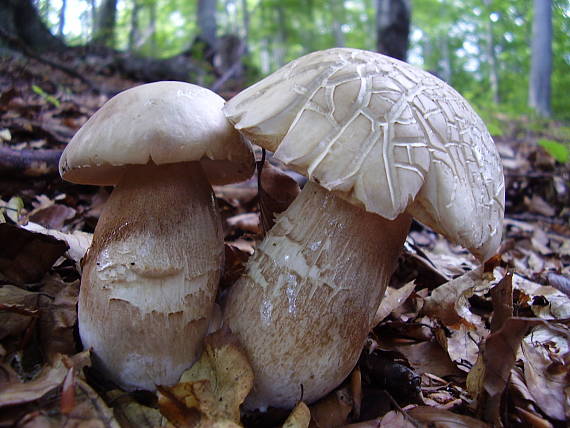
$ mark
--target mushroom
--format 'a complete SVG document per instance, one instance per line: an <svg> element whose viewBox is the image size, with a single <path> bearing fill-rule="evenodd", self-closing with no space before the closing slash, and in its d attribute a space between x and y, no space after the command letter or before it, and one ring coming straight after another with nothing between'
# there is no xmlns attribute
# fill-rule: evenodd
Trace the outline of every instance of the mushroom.
<svg viewBox="0 0 570 428"><path fill-rule="evenodd" d="M346 48L336 48L303 56L232 98L223 109L229 119L242 134L271 152L288 167L307 176L310 180L290 207L276 218L276 222L249 261L246 272L230 290L224 305L224 321L239 338L247 351L255 373L255 386L246 403L248 408L291 407L299 400L314 402L340 384L355 365L404 242L413 217L471 251L482 262L495 253L501 240L504 211L504 179L498 152L482 120L456 91L434 76L397 60L376 53Z"/></svg>
<svg viewBox="0 0 570 428"><path fill-rule="evenodd" d="M115 186L95 229L93 242L85 258L78 305L79 334L85 348L92 348L95 363L108 377L127 390L142 389L153 390L156 385L172 385L199 355L213 309L224 253L221 223L210 183L223 184L248 178L253 172L254 161L250 145L241 138L222 113L223 99L209 90L183 82L157 82L129 89L113 97L87 121L68 144L60 160L60 173L63 178L74 183Z"/></svg>

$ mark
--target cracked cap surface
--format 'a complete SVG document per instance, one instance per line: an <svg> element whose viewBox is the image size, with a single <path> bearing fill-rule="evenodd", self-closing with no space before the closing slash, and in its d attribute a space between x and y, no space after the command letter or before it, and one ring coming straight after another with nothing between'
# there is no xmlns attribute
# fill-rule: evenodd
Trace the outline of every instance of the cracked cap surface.
<svg viewBox="0 0 570 428"><path fill-rule="evenodd" d="M402 62L377 53L345 48L336 48L310 54L295 60L261 81L240 93L226 104L223 111L236 128L255 143L275 153L275 157L293 169L354 204L390 220L406 211L423 223L469 250L483 261L496 252L501 240L504 211L504 179L500 158L487 128L465 99L447 84L428 73Z"/></svg>

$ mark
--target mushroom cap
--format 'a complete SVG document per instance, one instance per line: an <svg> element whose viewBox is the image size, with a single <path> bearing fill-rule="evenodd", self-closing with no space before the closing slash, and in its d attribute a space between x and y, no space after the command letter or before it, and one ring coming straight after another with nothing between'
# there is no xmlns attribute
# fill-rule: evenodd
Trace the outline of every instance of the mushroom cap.
<svg viewBox="0 0 570 428"><path fill-rule="evenodd" d="M65 180L81 184L112 185L117 184L124 172L126 166L153 163L157 165L181 162L200 161L211 184L223 184L244 180L253 174L254 160L250 144L242 138L227 120L221 110L225 102L223 98L208 89L184 82L164 81L141 85L122 92L110 99L78 130L63 152L59 165L60 174Z"/></svg>
<svg viewBox="0 0 570 428"><path fill-rule="evenodd" d="M483 261L495 253L501 240L504 211L504 179L501 162L493 141L483 122L463 97L447 84L428 73L405 63L377 53L347 48L335 48L309 54L294 61L237 95L224 106L225 114L238 130L253 142L275 153L275 157L291 168L354 204L390 220L405 212L455 242L464 246Z"/></svg>

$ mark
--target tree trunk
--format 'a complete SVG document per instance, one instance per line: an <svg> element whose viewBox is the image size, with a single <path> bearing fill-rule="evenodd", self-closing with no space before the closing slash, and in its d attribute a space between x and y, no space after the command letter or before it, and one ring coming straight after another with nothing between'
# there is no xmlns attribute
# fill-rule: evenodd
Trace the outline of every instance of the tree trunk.
<svg viewBox="0 0 570 428"><path fill-rule="evenodd" d="M114 46L115 36L116 12L117 0L103 0L97 11L95 25L95 29L93 39L93 44L103 45L112 47Z"/></svg>
<svg viewBox="0 0 570 428"><path fill-rule="evenodd" d="M250 19L250 15L247 0L242 0L243 23L244 31L243 41L245 45L247 51L248 49L249 41Z"/></svg>
<svg viewBox="0 0 570 428"><path fill-rule="evenodd" d="M60 9L59 13L58 32L58 36L60 39L64 39L65 18L66 8L67 3L66 0L62 0L61 8Z"/></svg>
<svg viewBox="0 0 570 428"><path fill-rule="evenodd" d="M535 110L540 116L547 117L551 117L551 85L552 63L552 0L534 0L534 15L532 31L531 51L532 49L531 72L529 83L529 106Z"/></svg>
<svg viewBox="0 0 570 428"><path fill-rule="evenodd" d="M336 47L345 47L345 39L342 27L345 18L344 13L344 0L334 0L331 4L333 20L333 33Z"/></svg>
<svg viewBox="0 0 570 428"><path fill-rule="evenodd" d="M274 56L277 67L283 66L285 62L285 57L287 38L286 21L285 12L282 5L280 4L275 8L277 16L277 25L278 27L276 39L276 45L274 48Z"/></svg>
<svg viewBox="0 0 570 428"><path fill-rule="evenodd" d="M130 28L129 32L128 47L129 53L135 50L138 44L140 28L139 27L139 14L141 6L139 0L133 0L133 4L131 14Z"/></svg>
<svg viewBox="0 0 570 428"><path fill-rule="evenodd" d="M207 47L207 50L215 52L217 48L217 22L216 18L217 4L217 0L199 0L198 3L198 13L197 11L198 26L200 30L200 38L202 42L206 43Z"/></svg>
<svg viewBox="0 0 570 428"><path fill-rule="evenodd" d="M492 11L491 6L491 0L483 0L486 7L486 12L487 26L486 30L487 54L489 61L489 77L491 90L493 101L496 105L500 102L498 66L495 50L495 44L493 30L493 22L490 17Z"/></svg>
<svg viewBox="0 0 570 428"><path fill-rule="evenodd" d="M400 60L405 61L407 57L407 52L409 40L411 9L410 0L377 0L376 28L377 34L377 51L384 54Z"/></svg>
<svg viewBox="0 0 570 428"><path fill-rule="evenodd" d="M64 49L65 45L62 41L52 35L42 21L37 12L31 0L0 0L0 30L6 46L21 43L37 52L55 51Z"/></svg>

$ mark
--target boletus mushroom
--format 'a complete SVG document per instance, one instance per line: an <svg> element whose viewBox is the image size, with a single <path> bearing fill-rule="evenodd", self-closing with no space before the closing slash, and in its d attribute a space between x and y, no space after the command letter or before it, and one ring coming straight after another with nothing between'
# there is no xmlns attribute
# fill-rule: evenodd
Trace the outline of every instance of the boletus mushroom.
<svg viewBox="0 0 570 428"><path fill-rule="evenodd" d="M314 402L340 384L355 365L404 242L413 217L466 248L483 262L497 251L501 239L504 210L504 180L500 159L493 141L481 119L457 92L433 75L381 54L352 49L337 48L302 56L234 97L223 109L237 129L255 143L273 152L276 158L310 180L290 207L276 218L276 222L249 261L245 275L231 288L224 306L224 322L236 333L247 351L255 373L255 386L246 403L249 408L291 407L299 400Z"/></svg>
<svg viewBox="0 0 570 428"><path fill-rule="evenodd" d="M154 390L155 386L174 384L184 369L188 368L199 355L212 312L224 253L221 223L210 183L223 184L248 178L253 172L254 161L250 146L228 122L222 112L224 100L209 90L183 82L159 82L131 88L113 97L86 122L69 143L60 159L60 172L63 178L74 183L115 186L97 223L93 243L85 258L78 305L79 331L84 348L92 348L96 365L115 382L127 390L140 389Z"/></svg>

